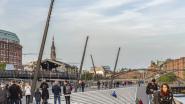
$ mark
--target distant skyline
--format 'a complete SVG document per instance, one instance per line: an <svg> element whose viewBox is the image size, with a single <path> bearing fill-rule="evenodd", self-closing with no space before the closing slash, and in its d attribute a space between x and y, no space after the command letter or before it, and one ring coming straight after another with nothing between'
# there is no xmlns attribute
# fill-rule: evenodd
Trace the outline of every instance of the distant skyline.
<svg viewBox="0 0 185 104"><path fill-rule="evenodd" d="M55 37L55 41L57 58L69 63L80 63L85 42L86 36L89 35L89 42L85 59L84 68L88 68L92 66L90 56L91 53L93 55L96 66L107 65L114 67L118 47L122 47L118 64L118 68L124 67L131 68L146 68L150 64L151 60L164 60L168 58L179 58L185 56L185 1L181 0L55 0L55 2L46 44L43 58L50 58L50 50L53 36ZM0 29L10 31L15 33L19 36L23 49L23 53L36 53L32 55L23 55L23 64L24 64L37 59L47 15L50 0L0 0Z"/></svg>

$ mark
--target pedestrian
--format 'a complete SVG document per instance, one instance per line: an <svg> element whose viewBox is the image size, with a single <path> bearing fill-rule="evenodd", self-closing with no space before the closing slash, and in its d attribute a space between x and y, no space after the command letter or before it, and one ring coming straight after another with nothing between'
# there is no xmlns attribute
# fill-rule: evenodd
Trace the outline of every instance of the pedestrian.
<svg viewBox="0 0 185 104"><path fill-rule="evenodd" d="M78 88L79 86L79 91L82 91L82 85L81 87L82 83L82 80L79 80L78 85L79 83Z"/></svg>
<svg viewBox="0 0 185 104"><path fill-rule="evenodd" d="M66 104L70 104L70 95L72 90L72 86L71 85L68 81L64 81L63 91L65 98Z"/></svg>
<svg viewBox="0 0 185 104"><path fill-rule="evenodd" d="M108 87L108 82L106 80L105 85L105 89L109 88Z"/></svg>
<svg viewBox="0 0 185 104"><path fill-rule="evenodd" d="M120 84L120 82L118 80L116 83L116 87L119 88Z"/></svg>
<svg viewBox="0 0 185 104"><path fill-rule="evenodd" d="M104 88L105 82L102 82L102 88Z"/></svg>
<svg viewBox="0 0 185 104"><path fill-rule="evenodd" d="M56 80L54 84L52 87L52 92L54 95L54 104L57 104L57 100L58 100L58 104L61 104L60 98L61 100L60 95L61 97L61 88L58 82Z"/></svg>
<svg viewBox="0 0 185 104"><path fill-rule="evenodd" d="M101 84L99 80L98 80L97 84L98 88L98 90L100 90L100 86Z"/></svg>
<svg viewBox="0 0 185 104"><path fill-rule="evenodd" d="M5 89L4 88L6 98L5 103L6 104L10 104L10 97L9 86L10 85L6 84Z"/></svg>
<svg viewBox="0 0 185 104"><path fill-rule="evenodd" d="M146 94L148 95L149 101L150 104L153 102L154 93L157 92L158 88L158 86L155 79L151 79L153 80L149 83L148 84L146 88Z"/></svg>
<svg viewBox="0 0 185 104"><path fill-rule="evenodd" d="M114 83L114 88L116 88L116 82L112 82Z"/></svg>
<svg viewBox="0 0 185 104"><path fill-rule="evenodd" d="M36 103L37 104L42 104L40 103L41 101L41 91L40 93L39 89L38 87L34 95Z"/></svg>
<svg viewBox="0 0 185 104"><path fill-rule="evenodd" d="M160 91L156 92L154 95L154 104L176 104L174 100L172 92L171 93L170 88L168 84L164 83L163 83L160 88Z"/></svg>
<svg viewBox="0 0 185 104"><path fill-rule="evenodd" d="M26 104L29 104L30 103L31 93L31 86L27 83L26 82L25 90L26 102Z"/></svg>
<svg viewBox="0 0 185 104"><path fill-rule="evenodd" d="M43 104L48 104L49 95L49 91L48 90L49 86L46 82L45 79L40 86L40 87L42 91L42 98Z"/></svg>
<svg viewBox="0 0 185 104"><path fill-rule="evenodd" d="M83 82L82 80L81 85L82 92L84 92L85 84L84 80Z"/></svg>
<svg viewBox="0 0 185 104"><path fill-rule="evenodd" d="M5 104L6 100L6 93L4 89L4 85L2 83L0 86L0 104Z"/></svg>
<svg viewBox="0 0 185 104"><path fill-rule="evenodd" d="M11 103L12 104L20 104L20 98L22 98L22 92L20 86L15 83L15 81L12 81L12 84L9 88L10 95Z"/></svg>
<svg viewBox="0 0 185 104"><path fill-rule="evenodd" d="M20 97L19 95L19 104L22 104L22 99L23 87L20 81L17 85L18 85L21 90L20 89L21 93L20 91L21 95Z"/></svg>

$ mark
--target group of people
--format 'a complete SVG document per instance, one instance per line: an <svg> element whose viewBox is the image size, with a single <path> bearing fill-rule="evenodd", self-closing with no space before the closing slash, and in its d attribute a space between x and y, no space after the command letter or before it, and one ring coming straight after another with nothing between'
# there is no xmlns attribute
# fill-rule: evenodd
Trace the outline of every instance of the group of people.
<svg viewBox="0 0 185 104"><path fill-rule="evenodd" d="M54 95L54 104L57 104L57 100L58 100L58 104L61 104L61 88L60 84L56 81L53 85L52 88L52 92ZM71 85L68 81L64 81L63 89L63 93L65 97L66 104L70 104L70 96L72 89L73 89Z"/></svg>
<svg viewBox="0 0 185 104"><path fill-rule="evenodd" d="M20 84L16 83L16 81L12 81L11 84L1 84L0 93L1 94L0 97L0 104L22 104L21 100L22 98L22 93L23 95L22 90Z"/></svg>
<svg viewBox="0 0 185 104"><path fill-rule="evenodd" d="M0 89L0 104L22 104L22 99L24 95L26 99L26 104L30 104L31 102L32 93L31 92L31 85L30 87L29 83L25 83L25 85L23 86L19 83L18 83L14 80L10 83L12 84L1 84ZM41 100L42 102L42 104L48 104L49 94L49 89L48 91L49 86L47 82L45 81L43 81L40 86L40 88L37 88L33 95L33 96L35 99L36 104L41 104ZM54 104L57 104L57 100L59 104L61 104L61 100L60 98L62 94L61 87L61 86L58 81L54 81L56 82L52 85L52 92L54 96ZM72 86L71 85L68 81L64 81L63 88L63 93L65 97L66 103L66 104L70 104L70 95L72 90Z"/></svg>
<svg viewBox="0 0 185 104"><path fill-rule="evenodd" d="M146 88L146 93L148 96L149 100L149 104L175 104L174 97L173 99L173 94L170 89L169 85L167 83L163 83L161 86L157 86L159 85L157 84L155 79L151 79L153 80L149 83L148 84Z"/></svg>

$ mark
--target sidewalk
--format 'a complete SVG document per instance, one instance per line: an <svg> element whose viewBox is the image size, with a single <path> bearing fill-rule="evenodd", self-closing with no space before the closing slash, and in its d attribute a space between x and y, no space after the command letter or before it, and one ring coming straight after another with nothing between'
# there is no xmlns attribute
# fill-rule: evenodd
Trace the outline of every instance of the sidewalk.
<svg viewBox="0 0 185 104"><path fill-rule="evenodd" d="M146 93L146 86L141 86L137 88L137 97L142 100L143 104L148 104L149 102L148 97Z"/></svg>

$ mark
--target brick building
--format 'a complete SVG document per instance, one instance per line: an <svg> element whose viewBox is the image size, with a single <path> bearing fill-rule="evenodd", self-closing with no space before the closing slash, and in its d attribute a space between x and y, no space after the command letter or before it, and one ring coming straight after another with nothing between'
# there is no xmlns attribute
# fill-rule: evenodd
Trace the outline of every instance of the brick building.
<svg viewBox="0 0 185 104"><path fill-rule="evenodd" d="M174 71L177 76L181 78L184 78L185 62L185 57L182 57L178 59L175 59L171 60L173 59L168 59L165 64L165 69L168 71Z"/></svg>
<svg viewBox="0 0 185 104"><path fill-rule="evenodd" d="M169 72L172 71L179 77L182 78L184 78L185 68L185 57L182 57L178 59L168 59L162 63L158 64L157 62L151 62L151 64L148 69L157 70L161 70Z"/></svg>
<svg viewBox="0 0 185 104"><path fill-rule="evenodd" d="M22 67L22 46L20 45L20 41L16 34L8 31L2 30L0 30L0 64L13 64L16 69L21 69Z"/></svg>

